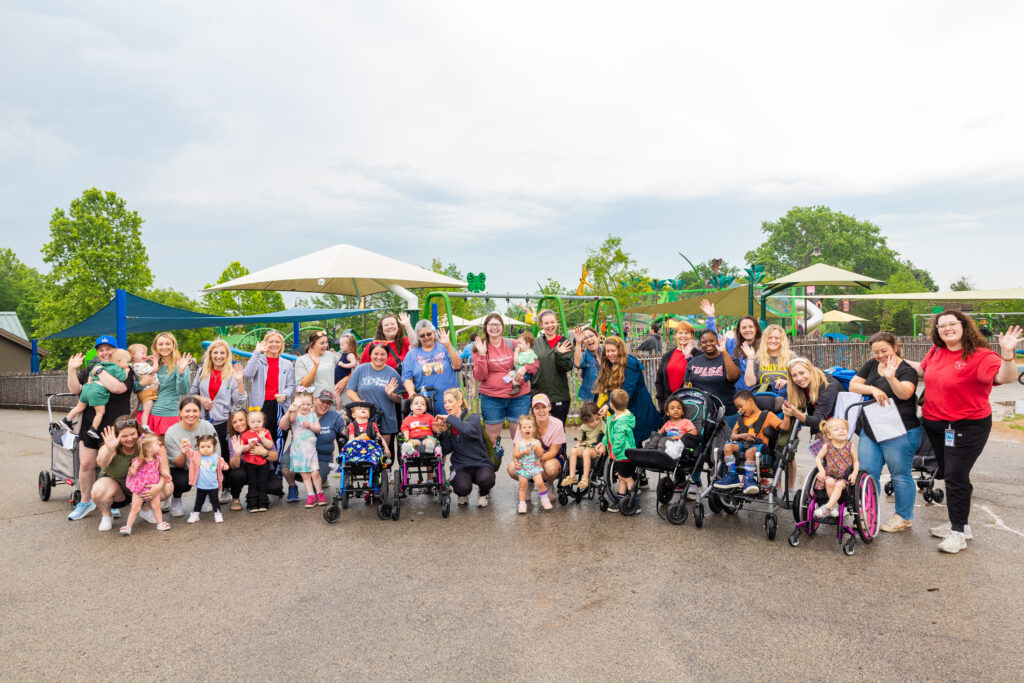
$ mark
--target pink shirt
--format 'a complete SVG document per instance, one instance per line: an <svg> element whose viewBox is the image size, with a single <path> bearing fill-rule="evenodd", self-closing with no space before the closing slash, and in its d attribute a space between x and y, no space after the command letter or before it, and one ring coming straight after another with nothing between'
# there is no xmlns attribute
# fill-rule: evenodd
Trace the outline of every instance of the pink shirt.
<svg viewBox="0 0 1024 683"><path fill-rule="evenodd" d="M504 339L502 345L498 347L493 346L487 341L487 353L481 356L474 347L472 357L474 378L479 382L479 390L481 394L494 398L510 398L514 395L510 393L511 384L504 383L502 379L508 372L515 370L513 347ZM534 362L523 366L527 374L535 375L540 367L539 359ZM520 390L515 396L524 396L530 394L530 382L524 381L520 386Z"/></svg>

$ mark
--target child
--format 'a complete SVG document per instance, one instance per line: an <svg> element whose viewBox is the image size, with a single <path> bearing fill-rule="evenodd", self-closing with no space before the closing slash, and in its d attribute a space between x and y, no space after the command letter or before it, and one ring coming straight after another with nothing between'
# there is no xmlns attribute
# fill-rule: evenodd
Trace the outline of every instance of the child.
<svg viewBox="0 0 1024 683"><path fill-rule="evenodd" d="M713 484L714 488L722 490L741 488L744 494L755 495L761 492L756 470L756 453L758 443L768 445L768 438L764 433L764 428L771 427L781 431L787 430L791 424L789 415L780 420L776 414L766 410L759 410L753 395L749 390L741 390L735 396L733 400L739 414L730 439L723 449L725 463L728 468L727 473ZM744 477L741 484L736 467L736 456L741 447L748 446L745 451Z"/></svg>
<svg viewBox="0 0 1024 683"><path fill-rule="evenodd" d="M376 440L379 435L376 423L372 420L377 408L373 404L365 402L353 402L348 404L349 422L347 429L348 438L339 455L339 463L343 458L346 462L367 463L378 465L386 458L391 458L386 441L382 445Z"/></svg>
<svg viewBox="0 0 1024 683"><path fill-rule="evenodd" d="M432 430L433 417L427 413L427 402L425 397L417 394L413 396L410 402L410 414L402 421L401 430L405 439L401 451L405 458L416 456L418 446L423 446L425 451L432 452L438 457L442 456L440 445Z"/></svg>
<svg viewBox="0 0 1024 683"><path fill-rule="evenodd" d="M569 475L562 480L561 485L567 487L577 483L576 470L577 459L582 458L582 473L577 489L582 492L589 487L589 476L592 460L605 452L603 441L605 435L604 424L600 418L598 406L592 402L585 402L580 409L580 437L576 446L570 450L569 459Z"/></svg>
<svg viewBox="0 0 1024 683"><path fill-rule="evenodd" d="M821 424L821 429L826 439L824 448L815 456L818 472L815 483L815 489L819 490L824 488L829 497L828 503L814 511L814 518L838 517L836 505L848 483L855 484L859 469L859 462L855 446L847 440L849 429L847 421L839 418L832 418Z"/></svg>
<svg viewBox="0 0 1024 683"><path fill-rule="evenodd" d="M519 482L519 495L518 514L525 514L527 510L527 504L529 481L533 480L537 488L542 508L549 510L553 507L547 495L547 489L543 477L544 471L539 458L545 453L541 441L536 438L537 425L532 415L527 414L520 417L518 422L519 432L514 443L513 459L520 461L520 466L516 471Z"/></svg>
<svg viewBox="0 0 1024 683"><path fill-rule="evenodd" d="M339 351L340 359L335 370L335 385L336 407L340 411L345 403L344 390L347 385L347 381L338 387L339 383L350 375L352 370L359 364L357 353L357 340L353 334L344 334L339 339Z"/></svg>
<svg viewBox="0 0 1024 683"><path fill-rule="evenodd" d="M269 505L267 486L271 469L269 461L276 460L277 456L274 443L269 430L264 427L264 414L259 410L252 410L248 413L246 421L247 429L240 435L242 466L246 473L247 491L247 508L250 513L265 512ZM266 456L251 452L256 446L261 446L269 452Z"/></svg>
<svg viewBox="0 0 1024 683"><path fill-rule="evenodd" d="M126 379L131 356L127 350L121 349L114 349L109 362L98 362L90 372L88 381L82 388L77 405L61 420L68 429L73 429L73 419L83 413L87 407L92 406L95 414L92 424L86 432L92 438L100 440L99 430L110 394L97 377L104 370L117 380L122 381Z"/></svg>
<svg viewBox="0 0 1024 683"><path fill-rule="evenodd" d="M327 502L322 485L316 448L317 435L320 431L320 424L312 408L312 396L306 388L300 386L294 395L292 405L289 409L289 420L292 425L290 451L290 469L294 472L300 474L307 493L305 508L312 508L318 505L325 506Z"/></svg>
<svg viewBox="0 0 1024 683"><path fill-rule="evenodd" d="M200 435L194 448L188 440L183 440L182 451L187 457L189 476L189 485L196 485L197 493L193 510L187 520L188 525L199 522L201 508L208 499L214 511L214 521L219 524L224 521L219 505L218 495L223 483L223 470L227 470L229 466L217 452L218 440L216 435Z"/></svg>
<svg viewBox="0 0 1024 683"><path fill-rule="evenodd" d="M136 375L137 380L147 375L153 375L153 381L138 393L138 400L141 411L140 423L144 431L149 432L148 422L153 405L159 393L159 382L149 356L147 347L142 344L132 344L126 348L131 355L132 367Z"/></svg>
<svg viewBox="0 0 1024 683"><path fill-rule="evenodd" d="M672 458L679 458L685 446L694 446L697 441L685 437L696 437L698 430L692 421L683 417L684 413L684 408L681 398L670 398L666 405L666 412L668 419L659 430L659 435L651 439L648 444L649 448L663 451Z"/></svg>
<svg viewBox="0 0 1024 683"><path fill-rule="evenodd" d="M618 493L620 497L625 495L633 487L636 467L626 459L625 450L635 447L634 431L635 425L635 417L628 409L629 397L628 393L621 389L615 389L610 393L609 401L614 413L606 418L605 433L605 447L610 456L615 462L614 471L618 476ZM619 512L618 505L612 505L607 509L611 512Z"/></svg>
<svg viewBox="0 0 1024 683"><path fill-rule="evenodd" d="M526 374L520 379L516 371L521 367L530 364L537 360L537 355L532 349L535 340L533 335L528 331L524 331L518 337L515 349L513 353L514 367L503 379L504 383L512 385L509 392L511 396L518 394L521 389L522 382L529 382L531 378L530 374Z"/></svg>
<svg viewBox="0 0 1024 683"><path fill-rule="evenodd" d="M140 454L132 460L126 478L125 486L132 494L131 508L126 524L118 530L121 535L131 535L133 526L145 502L140 496L161 480L171 481L170 471L165 461L160 458L161 439L150 433L141 439ZM157 523L156 528L160 531L169 530L170 524L163 521L159 494L155 494L148 502Z"/></svg>

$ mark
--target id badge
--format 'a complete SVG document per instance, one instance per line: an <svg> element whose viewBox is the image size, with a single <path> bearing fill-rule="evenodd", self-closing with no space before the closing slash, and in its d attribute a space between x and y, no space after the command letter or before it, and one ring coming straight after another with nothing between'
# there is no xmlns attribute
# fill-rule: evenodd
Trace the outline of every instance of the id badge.
<svg viewBox="0 0 1024 683"><path fill-rule="evenodd" d="M946 429L945 432L945 436L944 445L947 447L955 447L955 431L952 429Z"/></svg>

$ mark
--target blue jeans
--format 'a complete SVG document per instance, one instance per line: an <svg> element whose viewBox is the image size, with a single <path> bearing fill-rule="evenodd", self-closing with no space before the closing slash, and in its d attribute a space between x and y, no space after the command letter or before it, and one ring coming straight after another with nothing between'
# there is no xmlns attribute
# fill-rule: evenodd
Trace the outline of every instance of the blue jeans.
<svg viewBox="0 0 1024 683"><path fill-rule="evenodd" d="M481 414L485 424L502 424L507 419L510 425L516 423L522 415L529 413L531 397L528 393L510 398L498 398L485 395L480 395Z"/></svg>
<svg viewBox="0 0 1024 683"><path fill-rule="evenodd" d="M912 475L913 458L920 444L922 436L922 427L915 427L902 436L879 443L875 442L862 432L857 448L860 467L874 478L878 486L883 463L889 470L895 494L895 511L902 519L913 520L917 486Z"/></svg>

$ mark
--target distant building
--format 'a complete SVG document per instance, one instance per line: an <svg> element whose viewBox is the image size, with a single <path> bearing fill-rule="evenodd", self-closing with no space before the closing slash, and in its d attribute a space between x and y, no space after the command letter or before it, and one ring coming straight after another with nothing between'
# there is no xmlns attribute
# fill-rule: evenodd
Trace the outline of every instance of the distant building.
<svg viewBox="0 0 1024 683"><path fill-rule="evenodd" d="M16 313L12 312L0 312L0 373L30 372L31 368L31 342L27 339L27 335ZM39 349L40 358L47 355L46 351Z"/></svg>

